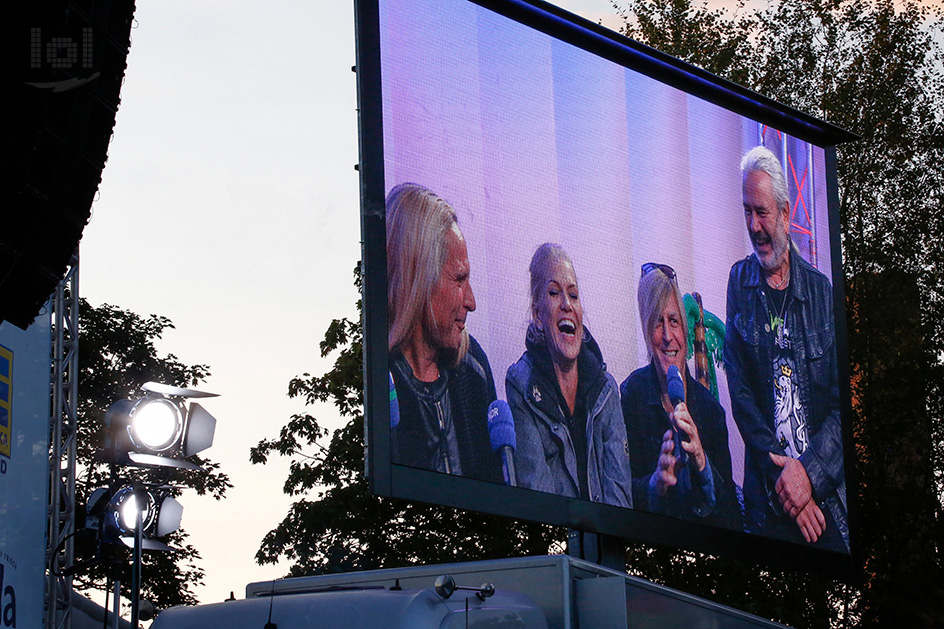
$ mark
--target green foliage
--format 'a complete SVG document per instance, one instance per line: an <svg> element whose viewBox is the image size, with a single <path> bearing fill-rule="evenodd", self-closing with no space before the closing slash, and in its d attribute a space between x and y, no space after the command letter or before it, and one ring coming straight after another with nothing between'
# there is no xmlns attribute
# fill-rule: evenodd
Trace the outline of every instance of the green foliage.
<svg viewBox="0 0 944 629"><path fill-rule="evenodd" d="M79 362L77 416L78 437L77 442L77 503L84 505L91 491L108 484L111 477L109 467L96 460L96 454L102 447L104 436L104 414L113 401L141 396L140 386L149 380L182 387L197 386L210 375L207 365L186 365L172 354L160 356L154 343L173 325L168 318L155 315L144 317L108 304L94 307L81 298L79 318ZM204 570L197 565L199 554L195 548L187 543L187 533L181 530L170 535L166 542L178 550L170 552L145 552L143 558L142 595L160 609L175 605L197 603L191 586L203 583ZM153 471L122 469L119 475L126 479L135 478L152 482L166 482L191 488L201 495L209 494L220 500L231 485L227 475L221 472L218 464L198 456L190 459L208 471L204 473L185 470ZM100 565L75 577L77 589L105 588L109 565ZM118 550L115 563L123 583L130 583L130 551ZM77 561L94 555L95 547L77 543Z"/></svg>
<svg viewBox="0 0 944 629"><path fill-rule="evenodd" d="M690 0L669 0L665 2L657 2L649 0L637 0L629 3L624 7L614 1L613 6L624 21L623 34L660 51L733 81L744 84L749 80L749 61L753 53L750 40L755 30L754 16L740 14L744 7L744 0L737 0L737 8L733 15L725 8L709 9L707 0L696 5Z"/></svg>
<svg viewBox="0 0 944 629"><path fill-rule="evenodd" d="M627 549L628 570L648 579L798 627L883 625L944 626L942 561L944 474L944 286L944 207L944 84L940 12L914 0L775 0L753 12L740 1L732 11L691 0L631 0L620 10L628 36L863 136L838 149L838 169L857 465L846 473L859 477L858 542L862 560L858 582L848 585L814 575L775 571L746 561L634 544ZM334 369L321 377L305 375L292 381L289 394L309 401L333 402L350 423L332 435L310 414L295 415L275 440L261 442L252 452L253 462L264 462L271 452L294 459L285 490L300 497L281 524L266 536L256 558L261 562L291 559L292 575L540 552L562 545L562 531L372 497L362 479L361 342L359 322L342 319L333 322L321 347L323 356L338 352ZM481 546L500 542L504 535L508 547Z"/></svg>
<svg viewBox="0 0 944 629"><path fill-rule="evenodd" d="M837 624L841 618L848 618L847 605L855 589L833 583L821 576L772 570L758 563L753 563L729 557L717 557L669 548L630 544L627 553L627 571L651 581L667 585L693 595L718 602L755 615L781 621L797 627L826 627Z"/></svg>
<svg viewBox="0 0 944 629"><path fill-rule="evenodd" d="M797 626L831 626L855 624L908 624L930 626L944 622L941 605L942 473L944 469L944 399L941 388L944 350L944 296L940 281L944 268L942 191L944 187L942 116L944 109L944 59L934 37L941 37L941 11L910 0L781 0L753 14L715 10L686 1L632 0L625 11L626 34L862 136L861 140L838 147L838 170L853 390L853 421L860 483L858 530L864 560L858 588L794 573L775 574L744 564L661 549L631 549L630 564L648 578ZM731 589L732 576L749 586ZM717 578L716 566L724 565L723 578Z"/></svg>
<svg viewBox="0 0 944 629"><path fill-rule="evenodd" d="M944 576L941 563L941 509L937 500L933 473L941 467L932 463L934 433L940 434L941 412L928 404L940 403L939 395L930 390L943 379L940 361L935 359L926 338L927 325L922 325L921 291L914 274L892 269L879 273L861 274L854 279L855 302L850 318L856 328L869 331L856 337L853 347L853 400L859 419L855 427L861 486L860 528L867 553L864 569L867 582L862 602L863 619L877 623L901 623L914 626L941 626L944 621Z"/></svg>
<svg viewBox="0 0 944 629"><path fill-rule="evenodd" d="M261 563L276 563L281 557L291 561L290 576L300 575L528 555L543 555L562 542L564 531L546 526L373 496L363 476L362 333L360 323L340 318L332 322L320 347L323 357L336 352L334 367L318 378L307 374L293 379L289 386L289 397L304 399L307 404L330 401L349 422L331 435L312 414L295 414L275 439L261 441L250 453L252 463L265 463L272 453L292 458L284 490L289 495L305 496L294 503L281 523L266 535L255 558ZM355 271L355 283L360 286L359 266Z"/></svg>

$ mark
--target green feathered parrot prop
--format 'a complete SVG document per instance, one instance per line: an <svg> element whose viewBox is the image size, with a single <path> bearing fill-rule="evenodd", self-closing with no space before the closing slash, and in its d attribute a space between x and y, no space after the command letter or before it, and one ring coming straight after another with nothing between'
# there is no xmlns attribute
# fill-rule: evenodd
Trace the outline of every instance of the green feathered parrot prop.
<svg viewBox="0 0 944 629"><path fill-rule="evenodd" d="M691 358L694 354L696 325L702 318L701 313L704 312L705 342L707 357L707 378L710 391L717 400L719 395L717 384L716 366L723 368L723 351L725 332L725 323L712 313L700 306L696 297L687 293L683 297L689 331L688 340L687 357ZM696 367L696 380L697 378L697 365Z"/></svg>

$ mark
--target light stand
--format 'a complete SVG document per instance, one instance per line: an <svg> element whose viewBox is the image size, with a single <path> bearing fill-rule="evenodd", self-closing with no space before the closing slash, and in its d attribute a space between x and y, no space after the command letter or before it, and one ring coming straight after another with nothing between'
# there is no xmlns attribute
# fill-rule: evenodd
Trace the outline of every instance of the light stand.
<svg viewBox="0 0 944 629"><path fill-rule="evenodd" d="M134 489L136 520L132 562L131 609L131 623L132 629L138 629L140 598L140 588L142 564L143 526L143 511L142 506L147 498L139 485L135 484Z"/></svg>
<svg viewBox="0 0 944 629"><path fill-rule="evenodd" d="M120 617L119 613L120 607L120 588L121 586L120 579L114 579L113 609L113 629L119 629L119 623ZM107 608L106 610L106 618L107 616Z"/></svg>
<svg viewBox="0 0 944 629"><path fill-rule="evenodd" d="M87 528L97 533L98 547L95 558L70 567L70 574L107 559L111 560L114 573L114 596L113 629L119 627L121 576L114 549L123 545L131 548L131 627L137 629L142 615L140 603L143 567L142 554L144 550L172 550L169 546L153 538L168 535L179 528L182 507L172 496L173 488L163 483L121 481L118 475L119 466L164 470L159 476L166 482L173 468L203 471L200 467L187 459L212 445L216 421L202 406L188 399L214 397L212 393L148 382L141 386L146 395L135 400L124 399L114 402L105 413L106 436L104 450L99 453L99 460L110 463L111 479L109 486L95 489L87 500L86 510L90 518Z"/></svg>

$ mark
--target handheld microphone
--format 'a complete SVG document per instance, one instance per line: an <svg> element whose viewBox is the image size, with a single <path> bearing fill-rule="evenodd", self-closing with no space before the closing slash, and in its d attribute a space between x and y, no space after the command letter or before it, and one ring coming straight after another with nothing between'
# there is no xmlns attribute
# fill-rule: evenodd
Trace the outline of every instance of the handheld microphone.
<svg viewBox="0 0 944 629"><path fill-rule="evenodd" d="M514 457L514 453L516 446L516 439L514 423L510 407L506 401L496 400L489 405L487 417L487 423L492 450L500 454L504 480L505 484L513 487L517 485Z"/></svg>
<svg viewBox="0 0 944 629"><path fill-rule="evenodd" d="M670 365L667 370L667 392L673 407L685 401L685 395L684 386L679 369L674 365Z"/></svg>
<svg viewBox="0 0 944 629"><path fill-rule="evenodd" d="M685 402L685 393L684 386L679 369L674 364L668 367L666 375L667 381L667 393L673 407L677 407L681 403ZM673 426L674 430L675 451L674 454L683 466L687 460L687 455L682 448L682 443L683 437L687 437L684 432L676 426Z"/></svg>

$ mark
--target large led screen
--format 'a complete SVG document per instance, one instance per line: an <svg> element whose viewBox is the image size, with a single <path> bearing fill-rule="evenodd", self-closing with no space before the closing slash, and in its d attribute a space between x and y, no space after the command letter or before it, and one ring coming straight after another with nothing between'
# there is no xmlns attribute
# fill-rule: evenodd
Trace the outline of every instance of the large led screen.
<svg viewBox="0 0 944 629"><path fill-rule="evenodd" d="M744 551L812 565L845 566L850 550L845 413L848 385L832 146L850 136L543 4L457 0L382 0L359 3L359 48L369 474L376 493L552 523L583 530L714 552Z"/></svg>

